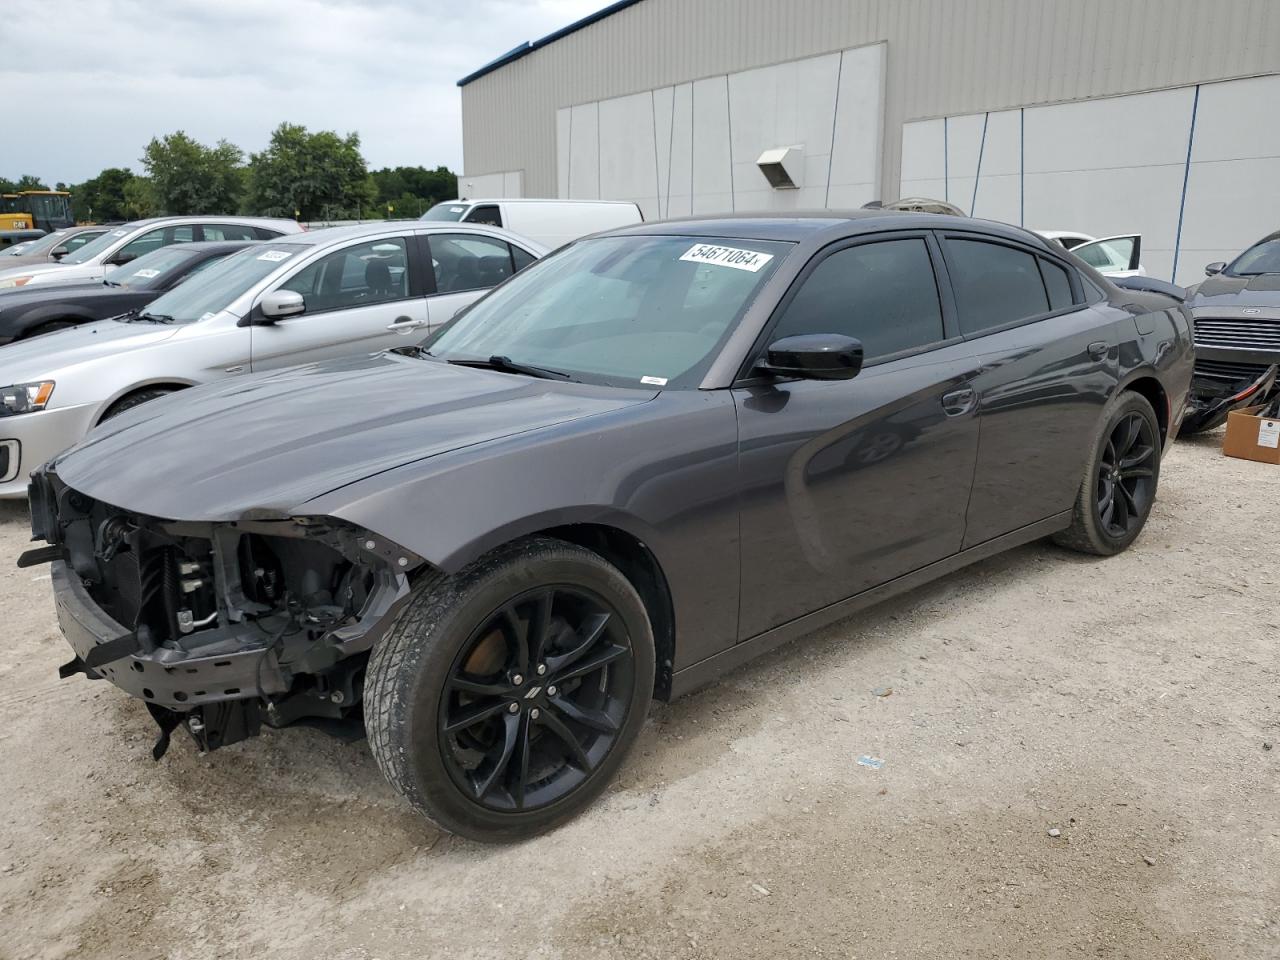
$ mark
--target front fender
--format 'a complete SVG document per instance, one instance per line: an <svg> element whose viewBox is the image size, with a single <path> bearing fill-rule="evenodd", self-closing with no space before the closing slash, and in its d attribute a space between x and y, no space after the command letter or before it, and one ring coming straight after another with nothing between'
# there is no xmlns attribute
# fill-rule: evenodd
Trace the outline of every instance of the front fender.
<svg viewBox="0 0 1280 960"><path fill-rule="evenodd" d="M595 524L619 529L645 544L663 571L671 592L677 637L676 668L730 646L737 640L739 569L737 421L728 391L671 391L650 402L619 411L454 450L372 476L297 506L297 512L337 517L402 545L450 574L503 543L548 529L573 524Z"/></svg>

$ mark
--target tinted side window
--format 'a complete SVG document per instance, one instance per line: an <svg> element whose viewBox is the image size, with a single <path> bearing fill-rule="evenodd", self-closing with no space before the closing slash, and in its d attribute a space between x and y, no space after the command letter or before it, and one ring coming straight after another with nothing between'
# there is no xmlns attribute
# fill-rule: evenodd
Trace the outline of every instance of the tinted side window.
<svg viewBox="0 0 1280 960"><path fill-rule="evenodd" d="M481 205L473 208L464 218L465 222L491 225L501 227L503 223L499 207L495 205Z"/></svg>
<svg viewBox="0 0 1280 960"><path fill-rule="evenodd" d="M507 243L493 238L463 234L431 234L428 241L436 280L437 293L452 293L494 287L512 274L512 250Z"/></svg>
<svg viewBox="0 0 1280 960"><path fill-rule="evenodd" d="M535 261L535 257L517 246L511 246L514 268L517 273Z"/></svg>
<svg viewBox="0 0 1280 960"><path fill-rule="evenodd" d="M171 241L166 241L164 227L147 232L125 244L111 259L126 262L161 248Z"/></svg>
<svg viewBox="0 0 1280 960"><path fill-rule="evenodd" d="M843 334L861 340L867 360L944 340L945 336L938 292L926 241L914 238L864 244L840 250L823 259L786 307L772 338L817 333Z"/></svg>
<svg viewBox="0 0 1280 960"><path fill-rule="evenodd" d="M948 262L956 297L961 333L971 335L1012 322L1049 312L1049 301L1035 255L998 244L968 239L947 239Z"/></svg>
<svg viewBox="0 0 1280 960"><path fill-rule="evenodd" d="M1060 310L1071 306L1073 302L1068 273L1065 268L1045 259L1040 259L1040 266L1048 297L1051 310Z"/></svg>
<svg viewBox="0 0 1280 960"><path fill-rule="evenodd" d="M271 229L262 227L255 227L254 230L258 239L270 239L277 238L284 235L281 231Z"/></svg>
<svg viewBox="0 0 1280 960"><path fill-rule="evenodd" d="M68 252L72 252L101 235L101 233L95 232L87 232L78 235L65 242L63 245L67 248Z"/></svg>
<svg viewBox="0 0 1280 960"><path fill-rule="evenodd" d="M404 238L394 237L375 240L339 250L307 266L283 282L278 289L296 291L304 296L308 313L358 307L402 299L408 297L407 246Z"/></svg>
<svg viewBox="0 0 1280 960"><path fill-rule="evenodd" d="M217 241L224 240L233 241L258 239L253 228L248 226L229 224L204 224L203 229L203 238L207 241Z"/></svg>

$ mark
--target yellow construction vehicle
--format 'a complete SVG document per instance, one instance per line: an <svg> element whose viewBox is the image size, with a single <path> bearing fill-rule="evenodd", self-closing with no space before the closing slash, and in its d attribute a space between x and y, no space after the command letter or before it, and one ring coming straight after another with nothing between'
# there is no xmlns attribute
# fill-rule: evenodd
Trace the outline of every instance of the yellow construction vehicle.
<svg viewBox="0 0 1280 960"><path fill-rule="evenodd" d="M21 230L39 230L46 233L76 225L71 212L70 196L69 192L40 190L0 195L0 231Z"/></svg>

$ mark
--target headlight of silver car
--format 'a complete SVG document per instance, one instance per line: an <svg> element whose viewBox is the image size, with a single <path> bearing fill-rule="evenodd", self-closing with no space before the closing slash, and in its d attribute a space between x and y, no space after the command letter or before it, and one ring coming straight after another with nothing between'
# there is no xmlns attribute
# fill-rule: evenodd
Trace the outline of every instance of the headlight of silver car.
<svg viewBox="0 0 1280 960"><path fill-rule="evenodd" d="M21 276L0 280L0 288L12 288L24 286L33 278L29 275L27 276Z"/></svg>
<svg viewBox="0 0 1280 960"><path fill-rule="evenodd" d="M0 387L0 416L21 414L38 411L45 408L54 390L55 381L42 381L4 387Z"/></svg>

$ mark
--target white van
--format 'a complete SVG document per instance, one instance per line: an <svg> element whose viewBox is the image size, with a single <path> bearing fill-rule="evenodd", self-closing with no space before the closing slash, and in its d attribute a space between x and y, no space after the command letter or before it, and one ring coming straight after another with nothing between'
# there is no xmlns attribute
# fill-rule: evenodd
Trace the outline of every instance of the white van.
<svg viewBox="0 0 1280 960"><path fill-rule="evenodd" d="M585 235L640 223L644 218L636 203L628 201L611 201L507 198L445 201L434 206L422 216L421 220L469 222L499 226L554 249Z"/></svg>

